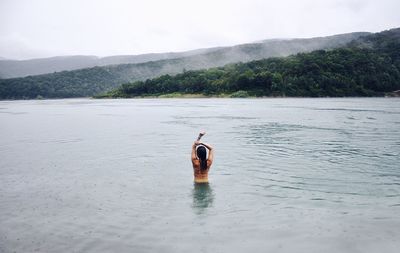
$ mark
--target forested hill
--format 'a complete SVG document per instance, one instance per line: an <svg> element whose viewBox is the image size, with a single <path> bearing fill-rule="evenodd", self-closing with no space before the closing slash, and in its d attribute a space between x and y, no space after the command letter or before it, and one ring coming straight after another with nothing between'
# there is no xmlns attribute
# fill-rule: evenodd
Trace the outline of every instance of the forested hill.
<svg viewBox="0 0 400 253"><path fill-rule="evenodd" d="M48 98L81 97L90 96L110 90L124 83L153 78L166 74L171 75L181 73L185 70L207 69L206 68L222 66L228 63L243 62L277 56L285 56L301 52L307 52L319 49L330 49L346 45L350 41L368 33L352 33L326 37L306 39L276 40L268 40L257 43L247 44L231 47L218 48L210 51L209 50L192 52L194 55L182 58L170 59L147 62L136 64L124 64L89 68L71 71L65 71L48 74L34 76L30 76L22 78L0 79L0 99L10 99L33 98L41 97Z"/></svg>
<svg viewBox="0 0 400 253"><path fill-rule="evenodd" d="M188 71L174 76L166 75L150 80L124 84L120 87L100 97L129 97L172 94L195 94L214 95L229 94L233 97L254 96L380 96L387 92L400 90L400 29L394 29L387 31L362 37L350 43L347 47L331 50L319 50L309 53L303 53L283 58L273 58L245 63L232 64L222 67L196 71Z"/></svg>

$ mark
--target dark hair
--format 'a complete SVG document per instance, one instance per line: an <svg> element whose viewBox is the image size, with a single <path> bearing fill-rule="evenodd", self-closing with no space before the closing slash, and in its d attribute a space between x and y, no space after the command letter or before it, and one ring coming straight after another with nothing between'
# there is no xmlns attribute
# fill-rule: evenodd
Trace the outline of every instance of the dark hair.
<svg viewBox="0 0 400 253"><path fill-rule="evenodd" d="M206 170L207 168L207 155L206 148L204 146L200 145L199 147L198 145L197 151L197 155L200 160L200 166L201 170Z"/></svg>

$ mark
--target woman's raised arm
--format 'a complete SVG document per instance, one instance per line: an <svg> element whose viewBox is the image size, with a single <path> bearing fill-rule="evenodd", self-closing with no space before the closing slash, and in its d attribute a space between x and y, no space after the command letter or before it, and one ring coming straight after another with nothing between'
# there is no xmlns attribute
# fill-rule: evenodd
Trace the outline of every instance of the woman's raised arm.
<svg viewBox="0 0 400 253"><path fill-rule="evenodd" d="M197 159L196 150L196 146L199 145L199 141L195 141L192 146L192 148L191 157L192 161Z"/></svg>

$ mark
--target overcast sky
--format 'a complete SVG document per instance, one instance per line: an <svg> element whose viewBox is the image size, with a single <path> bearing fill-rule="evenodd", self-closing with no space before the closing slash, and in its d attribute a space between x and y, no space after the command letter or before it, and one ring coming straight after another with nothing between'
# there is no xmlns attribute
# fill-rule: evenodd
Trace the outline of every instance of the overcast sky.
<svg viewBox="0 0 400 253"><path fill-rule="evenodd" d="M102 56L122 54L138 54L156 52L184 51L192 49L232 45L272 38L312 37L359 31L376 32L400 26L400 0L0 0L0 57L15 59L23 59L64 55L93 55Z"/></svg>

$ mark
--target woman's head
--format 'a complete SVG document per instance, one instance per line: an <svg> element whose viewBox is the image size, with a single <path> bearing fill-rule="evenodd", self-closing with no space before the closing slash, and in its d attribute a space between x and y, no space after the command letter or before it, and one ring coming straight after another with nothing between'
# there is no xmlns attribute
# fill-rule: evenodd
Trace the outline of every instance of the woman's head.
<svg viewBox="0 0 400 253"><path fill-rule="evenodd" d="M197 155L197 156L200 160L201 169L203 170L207 169L207 155L206 148L204 146L200 145L201 146L198 146L196 151Z"/></svg>

